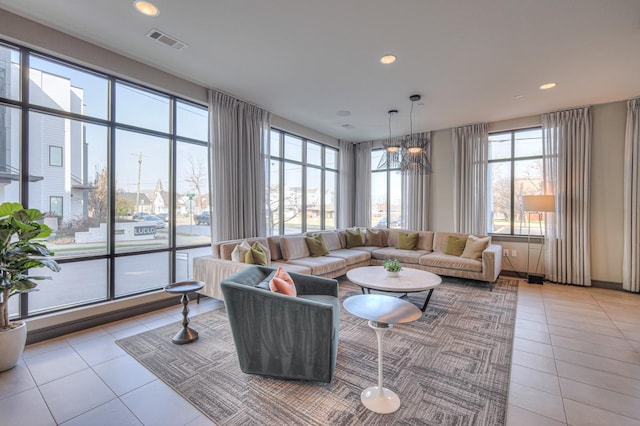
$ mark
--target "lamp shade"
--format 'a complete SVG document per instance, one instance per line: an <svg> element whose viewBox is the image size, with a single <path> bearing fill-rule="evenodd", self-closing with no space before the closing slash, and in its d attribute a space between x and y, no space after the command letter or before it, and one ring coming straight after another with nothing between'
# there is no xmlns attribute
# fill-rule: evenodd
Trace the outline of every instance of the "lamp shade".
<svg viewBox="0 0 640 426"><path fill-rule="evenodd" d="M547 212L551 212L555 211L555 195L526 195L522 197L523 211Z"/></svg>

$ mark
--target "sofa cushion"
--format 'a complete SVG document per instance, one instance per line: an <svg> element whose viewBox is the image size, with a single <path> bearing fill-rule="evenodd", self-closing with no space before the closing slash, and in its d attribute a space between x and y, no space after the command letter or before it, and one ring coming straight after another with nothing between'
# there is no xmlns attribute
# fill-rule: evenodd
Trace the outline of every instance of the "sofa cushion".
<svg viewBox="0 0 640 426"><path fill-rule="evenodd" d="M366 242L367 246L385 247L387 243L387 232L382 229L375 229L367 228L366 235Z"/></svg>
<svg viewBox="0 0 640 426"><path fill-rule="evenodd" d="M413 250L417 249L417 245L419 238L419 233L410 233L400 232L398 235L398 241L396 246L398 249Z"/></svg>
<svg viewBox="0 0 640 426"><path fill-rule="evenodd" d="M345 230L346 244L346 248L348 249L356 247L360 247L364 246L363 236L359 228L355 228L354 230L347 229Z"/></svg>
<svg viewBox="0 0 640 426"><path fill-rule="evenodd" d="M436 252L432 252L419 258L419 265L450 269L454 269L475 272L482 272L482 261L459 257Z"/></svg>
<svg viewBox="0 0 640 426"><path fill-rule="evenodd" d="M330 231L314 232L308 232L307 235L312 236L316 236L321 235L329 251L341 249L345 247L344 239L337 230L328 230Z"/></svg>
<svg viewBox="0 0 640 426"><path fill-rule="evenodd" d="M256 241L250 248L250 249L245 255L245 263L251 264L255 264L265 266L269 266L271 262L270 254L269 250L260 243L261 242Z"/></svg>
<svg viewBox="0 0 640 426"><path fill-rule="evenodd" d="M280 237L280 246L283 259L288 261L296 259L309 257L310 253L304 236L289 236L285 237Z"/></svg>
<svg viewBox="0 0 640 426"><path fill-rule="evenodd" d="M450 235L447 240L447 243L444 251L442 252L445 254L455 256L460 256L464 251L466 246L467 240L466 238L458 237Z"/></svg>
<svg viewBox="0 0 640 426"><path fill-rule="evenodd" d="M262 237L254 237L252 238L248 238L241 240L242 239L228 241L224 241L213 245L214 251L218 251L219 255L219 258L227 260L232 260L231 255L236 246L244 241L246 241L250 246L256 242L260 242L264 248L269 248L269 245L267 239ZM244 258L242 258L241 262L244 262Z"/></svg>
<svg viewBox="0 0 640 426"><path fill-rule="evenodd" d="M329 253L329 250L324 240L322 235L317 234L311 237L305 237L305 241L307 244L311 256L316 257L323 256Z"/></svg>
<svg viewBox="0 0 640 426"><path fill-rule="evenodd" d="M438 232L437 232L433 236L433 251L443 253L445 250L449 236L453 236L466 239L469 234L463 233Z"/></svg>
<svg viewBox="0 0 640 426"><path fill-rule="evenodd" d="M231 253L231 260L235 262L239 262L246 263L246 255L251 249L251 245L245 240L238 244L234 247Z"/></svg>
<svg viewBox="0 0 640 426"><path fill-rule="evenodd" d="M351 265L369 260L371 256L370 252L366 251L353 250L349 249L342 249L330 251L327 257L335 257L340 258L345 260L347 265Z"/></svg>
<svg viewBox="0 0 640 426"><path fill-rule="evenodd" d="M418 240L416 248L420 250L433 251L433 241L434 233L430 231L418 231ZM415 233L416 231L400 229L389 229L387 239L387 247L398 247L398 237L400 232L409 233Z"/></svg>
<svg viewBox="0 0 640 426"><path fill-rule="evenodd" d="M413 264L418 264L420 257L430 253L425 250L409 250L399 249L391 247L386 248L381 248L376 250L371 253L372 258L379 259L379 260L396 259L402 263Z"/></svg>
<svg viewBox="0 0 640 426"><path fill-rule="evenodd" d="M280 240L281 236L271 236L267 238L268 246L269 250L270 249L271 254L271 258L274 262L275 261L282 259L282 255L280 245Z"/></svg>
<svg viewBox="0 0 640 426"><path fill-rule="evenodd" d="M326 256L318 257L312 257L299 258L288 261L291 263L307 267L311 269L311 275L324 275L342 269L346 267L346 261L339 258Z"/></svg>
<svg viewBox="0 0 640 426"><path fill-rule="evenodd" d="M478 260L482 259L482 252L490 245L491 237L489 236L481 238L470 234L467 240L465 248L460 257Z"/></svg>
<svg viewBox="0 0 640 426"><path fill-rule="evenodd" d="M297 273L311 275L311 268L307 267L290 263L286 263L281 261L273 261L270 266L272 267L276 267L280 266L288 272L293 272Z"/></svg>

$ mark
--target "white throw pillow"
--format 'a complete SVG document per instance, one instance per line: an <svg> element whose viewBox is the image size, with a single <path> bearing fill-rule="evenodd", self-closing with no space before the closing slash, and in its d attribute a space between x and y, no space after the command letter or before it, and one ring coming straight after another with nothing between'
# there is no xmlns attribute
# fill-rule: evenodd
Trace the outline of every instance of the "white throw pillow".
<svg viewBox="0 0 640 426"><path fill-rule="evenodd" d="M473 235L469 235L467 239L466 245L463 252L459 257L472 259L477 260L481 260L482 256L482 252L489 246L491 238L490 236L480 238Z"/></svg>
<svg viewBox="0 0 640 426"><path fill-rule="evenodd" d="M245 263L245 256L247 252L251 250L251 245L245 240L244 240L234 248L231 254L231 261Z"/></svg>

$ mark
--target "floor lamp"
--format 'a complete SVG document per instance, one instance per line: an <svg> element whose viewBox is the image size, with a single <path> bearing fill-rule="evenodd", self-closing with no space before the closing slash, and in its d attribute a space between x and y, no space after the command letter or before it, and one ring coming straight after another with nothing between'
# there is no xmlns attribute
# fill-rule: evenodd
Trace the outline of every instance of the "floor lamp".
<svg viewBox="0 0 640 426"><path fill-rule="evenodd" d="M522 197L523 211L528 213L527 266L527 279L528 283L543 284L545 274L537 274L537 272L544 246L545 238L542 234L542 241L534 273L530 273L529 264L530 266L530 242L531 236L530 215L532 212L543 213L546 217L546 213L555 211L555 195L526 195Z"/></svg>

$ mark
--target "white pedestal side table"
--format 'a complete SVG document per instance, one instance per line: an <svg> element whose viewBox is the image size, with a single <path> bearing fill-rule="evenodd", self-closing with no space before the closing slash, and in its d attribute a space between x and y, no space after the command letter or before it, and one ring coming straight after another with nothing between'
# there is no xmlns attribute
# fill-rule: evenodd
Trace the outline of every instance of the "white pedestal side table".
<svg viewBox="0 0 640 426"><path fill-rule="evenodd" d="M383 387L383 363L382 336L385 330L392 328L393 324L412 322L420 318L422 314L421 310L410 302L395 297L383 295L364 294L348 297L343 303L344 308L353 315L369 320L368 324L376 333L378 345L378 385L367 388L361 394L361 401L366 408L377 413L386 414L396 412L400 406L400 400L395 392Z"/></svg>

